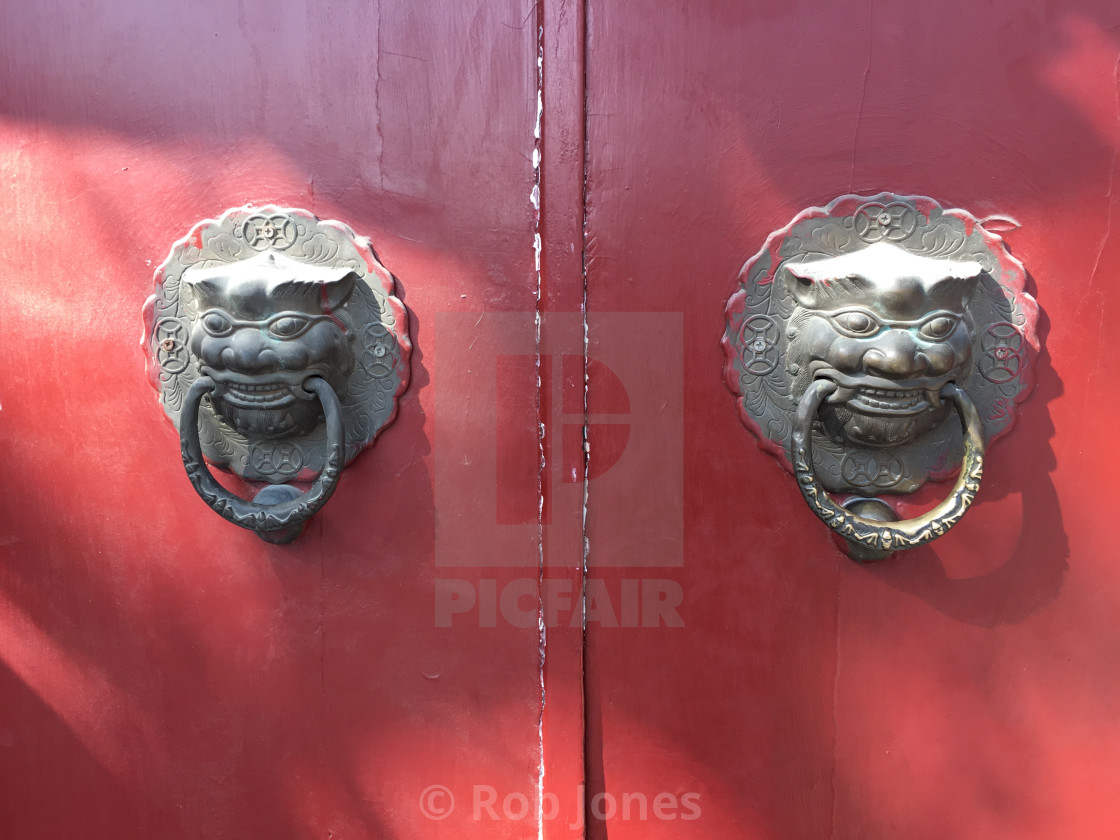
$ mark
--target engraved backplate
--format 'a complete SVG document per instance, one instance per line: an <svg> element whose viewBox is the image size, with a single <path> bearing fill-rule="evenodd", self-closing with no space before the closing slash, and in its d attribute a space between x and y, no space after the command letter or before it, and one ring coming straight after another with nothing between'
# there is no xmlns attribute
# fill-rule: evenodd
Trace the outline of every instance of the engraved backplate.
<svg viewBox="0 0 1120 840"><path fill-rule="evenodd" d="M1033 382L1032 357L1039 347L1036 332L1037 304L1025 291L1026 272L998 235L985 229L982 222L964 210L945 208L931 198L883 193L873 196L845 195L824 206L801 211L789 225L771 234L762 249L746 263L739 275L739 287L727 303L724 339L726 382L736 396L741 421L758 437L761 446L791 468L790 453L793 419L808 373L790 361L790 346L806 316L790 290L790 269L813 261L841 257L885 242L919 257L979 265L982 270L964 303L963 320L970 332L971 356L955 378L977 404L988 444L1008 429ZM928 480L943 480L958 471L963 448L960 421L950 412L940 424L913 440L890 446L861 446L828 433L820 421L813 425L814 474L829 491L867 495L911 493Z"/></svg>
<svg viewBox="0 0 1120 840"><path fill-rule="evenodd" d="M251 259L269 251L309 266L349 270L359 277L336 319L346 327L354 359L341 400L348 464L396 416L397 400L408 384L410 344L405 306L394 294L394 277L378 260L369 242L341 222L320 220L306 210L251 205L226 211L220 218L201 221L178 243L155 273L155 290L144 307L145 331L143 345L148 355L148 375L167 415L178 429L184 396L200 374L199 361L190 350L190 335L200 313L191 286L182 280L188 269L207 269ZM327 448L323 422L305 434L277 439L241 433L216 412L210 398L204 400L199 413L200 437L205 458L247 479L277 484L313 478L323 467Z"/></svg>

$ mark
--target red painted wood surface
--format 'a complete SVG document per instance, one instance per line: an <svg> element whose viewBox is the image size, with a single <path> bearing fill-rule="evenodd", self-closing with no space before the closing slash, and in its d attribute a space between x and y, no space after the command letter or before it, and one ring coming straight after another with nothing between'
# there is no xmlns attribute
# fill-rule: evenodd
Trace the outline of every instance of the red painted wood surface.
<svg viewBox="0 0 1120 840"><path fill-rule="evenodd" d="M0 482L0 838L79 838L740 838L761 839L1114 838L1120 831L1115 619L1120 582L1106 499L1117 467L1108 361L1118 339L1115 168L1120 145L1120 11L1104 0L1051 3L689 3L478 2L301 4L202 0L170 7L72 0L0 6L0 231ZM845 192L915 192L1022 223L1006 236L1043 310L1037 387L1014 430L995 445L974 510L946 539L880 566L860 568L839 554L784 472L741 425L721 377L723 308L742 263L799 210ZM301 206L369 235L410 311L413 379L395 423L345 472L339 492L296 545L272 548L206 511L183 476L176 438L143 376L139 313L155 267L192 223L250 200ZM543 152L540 214L532 206L534 146ZM534 137L539 82L543 107L540 141Z"/></svg>
<svg viewBox="0 0 1120 840"><path fill-rule="evenodd" d="M589 791L700 792L700 820L608 820L610 840L673 838L984 838L1111 838L1120 833L1120 726L1116 668L1120 570L1109 492L1120 464L1113 426L1120 403L1108 373L1120 333L1120 241L1115 237L1120 9L1113 3L873 3L714 2L660 6L655 16L642 3L591 4L588 45L588 276L591 343L608 340L605 312L683 312L683 329L659 347L634 347L656 389L666 355L684 354L684 391L663 393L665 410L683 416L684 543L680 567L668 570L610 568L617 577L670 576L683 587L682 628L600 630L588 634ZM977 504L957 529L931 546L871 568L840 556L786 474L740 425L720 374L719 317L742 263L799 210L849 192L873 193L883 189L926 194L983 215L1009 214L1023 225L1006 239L1027 267L1044 314L1037 386L1013 431L993 447ZM622 565L595 549L627 525L598 515L598 479L590 484L591 567ZM651 501L678 488L648 485L635 500Z"/></svg>
<svg viewBox="0 0 1120 840"><path fill-rule="evenodd" d="M449 570L436 562L436 463L462 457L441 444L436 401L458 403L457 421L493 435L497 406L472 403L471 382L450 380L432 360L467 351L439 344L436 313L517 313L531 318L536 305L531 188L537 84L533 7L520 3L231 3L203 1L179 4L78 2L12 3L0 7L0 181L4 186L0 266L0 474L5 489L0 570L0 836L5 838L536 837L541 699L538 626L437 625L432 596L439 578L537 578L537 569ZM413 343L412 382L393 425L344 474L338 494L297 544L274 548L207 511L185 480L176 436L144 380L138 316L155 267L194 222L248 201L303 207L369 235L409 309ZM475 784L522 797L532 811L520 820L475 819L470 805ZM421 792L442 784L458 799L455 811L439 821L422 813ZM428 804L434 813L449 804L434 791ZM475 490L494 493L492 473Z"/></svg>

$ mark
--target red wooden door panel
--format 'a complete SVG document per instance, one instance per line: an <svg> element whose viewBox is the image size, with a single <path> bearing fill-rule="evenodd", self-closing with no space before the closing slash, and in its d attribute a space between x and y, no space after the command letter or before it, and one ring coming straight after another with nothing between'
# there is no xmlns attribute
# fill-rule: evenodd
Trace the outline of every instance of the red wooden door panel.
<svg viewBox="0 0 1120 840"><path fill-rule="evenodd" d="M642 555L602 554L596 546L624 542L629 522L598 513L618 489L590 480L588 533L592 574L615 580L667 577L681 587L680 626L606 628L588 623L588 793L668 795L660 817L601 810L589 836L612 838L1106 838L1120 830L1115 798L1120 740L1115 670L1118 553L1106 498L1118 462L1112 429L1119 399L1108 383L1109 350L1117 341L1119 247L1113 235L1118 142L1118 12L1114 4L684 3L658 8L623 2L591 5L588 26L587 272L590 348L611 340L618 313L684 313L678 331L629 348L663 408L683 420L683 440L661 458L683 462L683 477L630 488L632 504L658 504L683 494L683 547L673 568L651 570ZM1037 387L1011 434L994 445L978 502L956 530L931 545L876 566L859 566L842 556L800 497L794 482L741 425L721 374L722 311L742 264L799 211L849 192L872 194L882 190L929 195L979 215L1008 214L1022 225L1005 238L1030 272L1043 315ZM680 353L684 361L683 389L665 380L665 356ZM590 412L607 387L591 372ZM680 805L687 793L697 794L699 817Z"/></svg>
<svg viewBox="0 0 1120 840"><path fill-rule="evenodd" d="M0 837L675 838L1111 838L1117 834L1116 552L1105 506L1116 457L1107 358L1117 339L1116 159L1120 149L1120 14L1109 2L909 5L703 2L648 6L632 2L227 4L206 0L166 8L79 0L0 7L0 220L0 476L6 489L0 531ZM741 425L722 374L723 309L743 262L800 210L847 193L914 192L1022 225L1005 236L1043 310L1036 388L1011 434L994 445L976 506L947 538L874 567L842 557L787 475ZM156 404L137 339L153 269L194 222L250 201L302 207L368 235L410 312L411 380L396 420L344 474L339 491L297 544L274 548L206 511L183 476L175 433Z"/></svg>
<svg viewBox="0 0 1120 840"><path fill-rule="evenodd" d="M0 572L0 829L3 838L436 837L535 837L541 743L540 634L537 625L440 624L432 610L438 579L454 578L436 562L436 465L464 457L436 425L440 401L460 406L453 419L492 437L497 424L528 424L536 454L536 420L471 401L473 383L442 374L487 327L481 313L526 313L531 357L538 282L534 265L532 188L538 40L531 5L512 3L229 3L203 1L176 5L86 2L3 5L0 129L4 243L0 250L0 469L5 489ZM339 491L300 542L274 548L206 511L185 480L176 436L144 378L139 316L155 267L193 223L249 201L305 208L370 236L411 314L412 380L394 424L344 473ZM476 819L471 798L476 784L513 796L511 819ZM470 319L460 347L438 341L439 315L451 312ZM499 568L487 578L538 578L535 554L528 570ZM486 473L472 492L495 494L495 475Z"/></svg>

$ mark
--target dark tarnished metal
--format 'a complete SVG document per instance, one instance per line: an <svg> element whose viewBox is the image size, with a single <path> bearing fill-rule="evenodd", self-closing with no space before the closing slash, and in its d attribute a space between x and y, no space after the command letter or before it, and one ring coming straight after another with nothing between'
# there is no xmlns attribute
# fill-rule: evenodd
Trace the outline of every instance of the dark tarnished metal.
<svg viewBox="0 0 1120 840"><path fill-rule="evenodd" d="M296 524L313 514L332 493L339 473L394 418L397 399L407 385L409 348L405 308L394 295L394 278L378 261L369 244L340 222L320 221L304 210L249 206L228 211L220 219L201 222L178 244L156 274L156 291L145 306L146 332L144 343L150 355L149 371L165 411L180 430L185 463L197 492L224 517L273 541L294 539L301 528ZM262 490L257 505L230 496L210 476L202 457L243 477L286 489ZM286 485L287 481L316 481L306 495Z"/></svg>
<svg viewBox="0 0 1120 840"><path fill-rule="evenodd" d="M214 479L204 460L198 432L198 420L201 403L206 395L210 395L212 403L216 398L217 383L206 375L194 381L186 396L180 419L181 454L189 480L200 497L217 513L232 523L254 531L265 541L281 544L293 541L301 534L307 520L327 502L336 489L341 474L345 443L339 400L333 388L322 377L314 376L304 381L303 386L317 396L323 410L328 451L324 467L307 492L302 494L288 485L267 486L249 503L226 490Z"/></svg>
<svg viewBox="0 0 1120 840"><path fill-rule="evenodd" d="M848 505L841 506L832 501L813 472L812 428L823 400L837 391L837 384L818 379L807 388L798 408L793 434L793 467L803 496L813 512L833 530L853 546L852 555L860 560L883 559L896 550L917 547L941 536L960 520L974 501L983 474L984 444L982 426L976 407L963 389L951 384L944 385L940 394L951 401L960 416L964 439L964 455L956 484L947 498L932 510L914 519L889 521L862 517Z"/></svg>
<svg viewBox="0 0 1120 840"><path fill-rule="evenodd" d="M979 478L985 445L1010 427L1017 403L1028 393L1028 348L1037 348L1035 302L1024 290L1025 272L998 237L965 211L945 208L929 198L885 193L872 197L845 196L822 208L809 208L772 236L740 274L741 289L729 300L724 340L727 382L739 398L740 415L768 452L780 456L797 477L811 509L860 548L863 558L929 541L951 527L967 508ZM963 462L960 480L946 503L917 520L887 524L864 520L829 500L826 491L869 497L913 492L926 481L949 478ZM964 425L949 422L954 406Z"/></svg>

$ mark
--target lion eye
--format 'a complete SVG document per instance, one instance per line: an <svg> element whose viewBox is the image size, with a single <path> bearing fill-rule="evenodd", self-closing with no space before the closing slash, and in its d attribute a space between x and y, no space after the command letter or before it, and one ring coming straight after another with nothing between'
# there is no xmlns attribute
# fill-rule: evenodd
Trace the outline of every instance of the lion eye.
<svg viewBox="0 0 1120 840"><path fill-rule="evenodd" d="M850 311L838 314L834 318L834 322L842 331L855 336L868 336L876 334L880 328L879 322L866 313L859 311Z"/></svg>
<svg viewBox="0 0 1120 840"><path fill-rule="evenodd" d="M220 337L229 334L232 330L233 325L230 319L222 312L218 310L211 310L203 315L201 319L202 327L211 335Z"/></svg>
<svg viewBox="0 0 1120 840"><path fill-rule="evenodd" d="M930 339L939 340L948 337L953 331L957 324L957 320L953 318L945 316L939 316L934 318L922 325L920 332L923 337Z"/></svg>
<svg viewBox="0 0 1120 840"><path fill-rule="evenodd" d="M270 322L269 331L274 337L282 339L289 339L297 337L307 330L313 319L297 315L286 315Z"/></svg>

